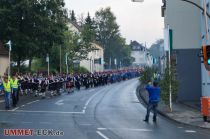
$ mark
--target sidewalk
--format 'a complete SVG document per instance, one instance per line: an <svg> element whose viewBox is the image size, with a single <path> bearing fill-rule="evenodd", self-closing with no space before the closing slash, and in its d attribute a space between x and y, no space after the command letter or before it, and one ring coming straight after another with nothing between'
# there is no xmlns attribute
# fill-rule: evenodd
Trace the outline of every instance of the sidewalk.
<svg viewBox="0 0 210 139"><path fill-rule="evenodd" d="M202 128L206 128L210 129L210 122L205 122L203 121L203 117L200 112L198 104L197 103L199 102L196 102L196 104L188 102L186 103L173 103L173 112L170 112L168 107L162 102L160 102L158 106L158 112L162 115L170 119L179 123L196 127ZM140 88L140 85L137 89L137 96L140 102L141 101L143 100L144 103L147 104L148 97L148 93L143 89Z"/></svg>

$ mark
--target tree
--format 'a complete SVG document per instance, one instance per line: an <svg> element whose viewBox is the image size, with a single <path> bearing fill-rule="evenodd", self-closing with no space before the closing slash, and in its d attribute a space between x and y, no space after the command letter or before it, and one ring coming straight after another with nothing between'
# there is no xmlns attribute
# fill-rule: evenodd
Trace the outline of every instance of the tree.
<svg viewBox="0 0 210 139"><path fill-rule="evenodd" d="M65 2L62 0L51 1L47 0L24 0L14 1L0 0L0 17L1 15L0 24L0 28L1 36L0 34L1 41L6 42L10 39L13 44L13 52L12 50L13 61L16 61L19 68L21 61L28 59L30 60L29 68L34 57L42 57L46 55L46 54L51 48L54 43L59 44L63 44L63 32L66 28L65 22L66 20L66 11L64 8Z"/></svg>
<svg viewBox="0 0 210 139"><path fill-rule="evenodd" d="M121 35L119 30L119 26L116 22L116 18L109 7L108 8L102 9L101 9L95 13L95 24L96 40L100 42L102 45L104 49L105 65L108 66L110 58L111 59L112 59L112 68L113 68L117 67L113 64L114 63L114 59L117 59L117 61L121 61L122 65L127 66L128 66L131 64L131 60L132 60L130 55L131 51L129 47L126 45L126 41L125 40ZM121 62L118 62L118 68L120 63Z"/></svg>
<svg viewBox="0 0 210 139"><path fill-rule="evenodd" d="M96 37L95 30L94 21L92 20L89 14L89 12L87 16L88 17L86 17L84 25L82 27L82 34L83 40L87 43L85 44L90 45L91 42L95 41L95 35Z"/></svg>
<svg viewBox="0 0 210 139"><path fill-rule="evenodd" d="M104 50L105 49L108 47L109 47L110 40L116 36L118 36L120 35L119 31L119 27L116 22L116 18L113 13L112 13L110 8L109 7L104 9L103 8L96 12L95 14L96 30L96 40L100 42L103 46Z"/></svg>
<svg viewBox="0 0 210 139"><path fill-rule="evenodd" d="M70 13L70 19L71 21L76 23L77 19L76 21L76 18L74 10L73 9Z"/></svg>

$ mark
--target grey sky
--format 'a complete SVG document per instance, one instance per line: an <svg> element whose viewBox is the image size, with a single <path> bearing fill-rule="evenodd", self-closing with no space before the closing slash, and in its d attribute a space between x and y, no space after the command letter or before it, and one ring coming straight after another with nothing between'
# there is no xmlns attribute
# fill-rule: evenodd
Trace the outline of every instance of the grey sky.
<svg viewBox="0 0 210 139"><path fill-rule="evenodd" d="M95 11L96 11L101 8L104 8L109 6L117 18L117 22L120 26L120 30L123 37L126 38L128 44L131 40L136 40L141 43L143 43L147 42L148 47L150 45L158 39L163 37L163 19L161 16L161 10L162 0L146 0L143 3L131 2L131 0L65 0L66 4L66 7L70 10L74 10L77 16L79 16L83 13L86 18L88 12L88 10L93 18Z"/></svg>

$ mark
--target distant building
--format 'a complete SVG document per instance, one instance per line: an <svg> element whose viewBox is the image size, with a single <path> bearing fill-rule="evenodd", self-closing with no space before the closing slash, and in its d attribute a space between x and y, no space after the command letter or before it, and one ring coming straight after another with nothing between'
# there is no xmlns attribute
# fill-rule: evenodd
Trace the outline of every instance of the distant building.
<svg viewBox="0 0 210 139"><path fill-rule="evenodd" d="M0 75L3 76L6 72L9 66L9 60L8 51L4 48L2 43L0 41Z"/></svg>
<svg viewBox="0 0 210 139"><path fill-rule="evenodd" d="M157 68L159 73L163 74L166 67L166 60L167 60L165 51L164 50L164 41L161 41L157 43L152 45L149 49L150 52L153 58L153 66Z"/></svg>
<svg viewBox="0 0 210 139"><path fill-rule="evenodd" d="M79 61L79 65L82 67L84 67L88 70L93 73L94 72L100 72L104 70L104 50L99 43L95 42L92 42L92 46L93 50L92 51L88 53L87 59ZM67 26L70 28L68 29L72 31L72 32L80 34L81 33L81 29L79 25L77 23L73 22L70 21Z"/></svg>
<svg viewBox="0 0 210 139"><path fill-rule="evenodd" d="M134 59L133 63L132 64L133 67L137 67L152 66L153 62L153 59L148 50L146 47L136 41L131 41L130 43L131 53L131 57L135 58Z"/></svg>

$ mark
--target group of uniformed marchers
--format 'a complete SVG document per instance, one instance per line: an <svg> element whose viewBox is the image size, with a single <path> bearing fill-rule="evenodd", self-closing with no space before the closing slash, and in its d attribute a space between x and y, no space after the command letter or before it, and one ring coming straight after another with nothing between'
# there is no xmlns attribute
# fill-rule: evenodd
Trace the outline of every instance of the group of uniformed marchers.
<svg viewBox="0 0 210 139"><path fill-rule="evenodd" d="M30 74L32 73L24 74L17 74L19 73L14 74L10 77L6 76L4 76L0 80L0 89L2 93L3 95L4 93L5 105L5 109L7 110L11 108L11 106L16 107L18 103L19 99L19 96L24 95L33 95L36 97L40 96L44 99L48 94L50 97L60 95L62 91L63 92L71 93L75 90L80 90L81 87L86 88L86 89L101 86L103 86L117 82L122 82L120 81L126 80L137 77L139 76L142 70L143 69L127 69L125 70L116 70L100 72L93 73L79 74L80 73L74 74L65 74L49 75L49 76L43 73L38 73ZM11 102L12 99L12 104Z"/></svg>

